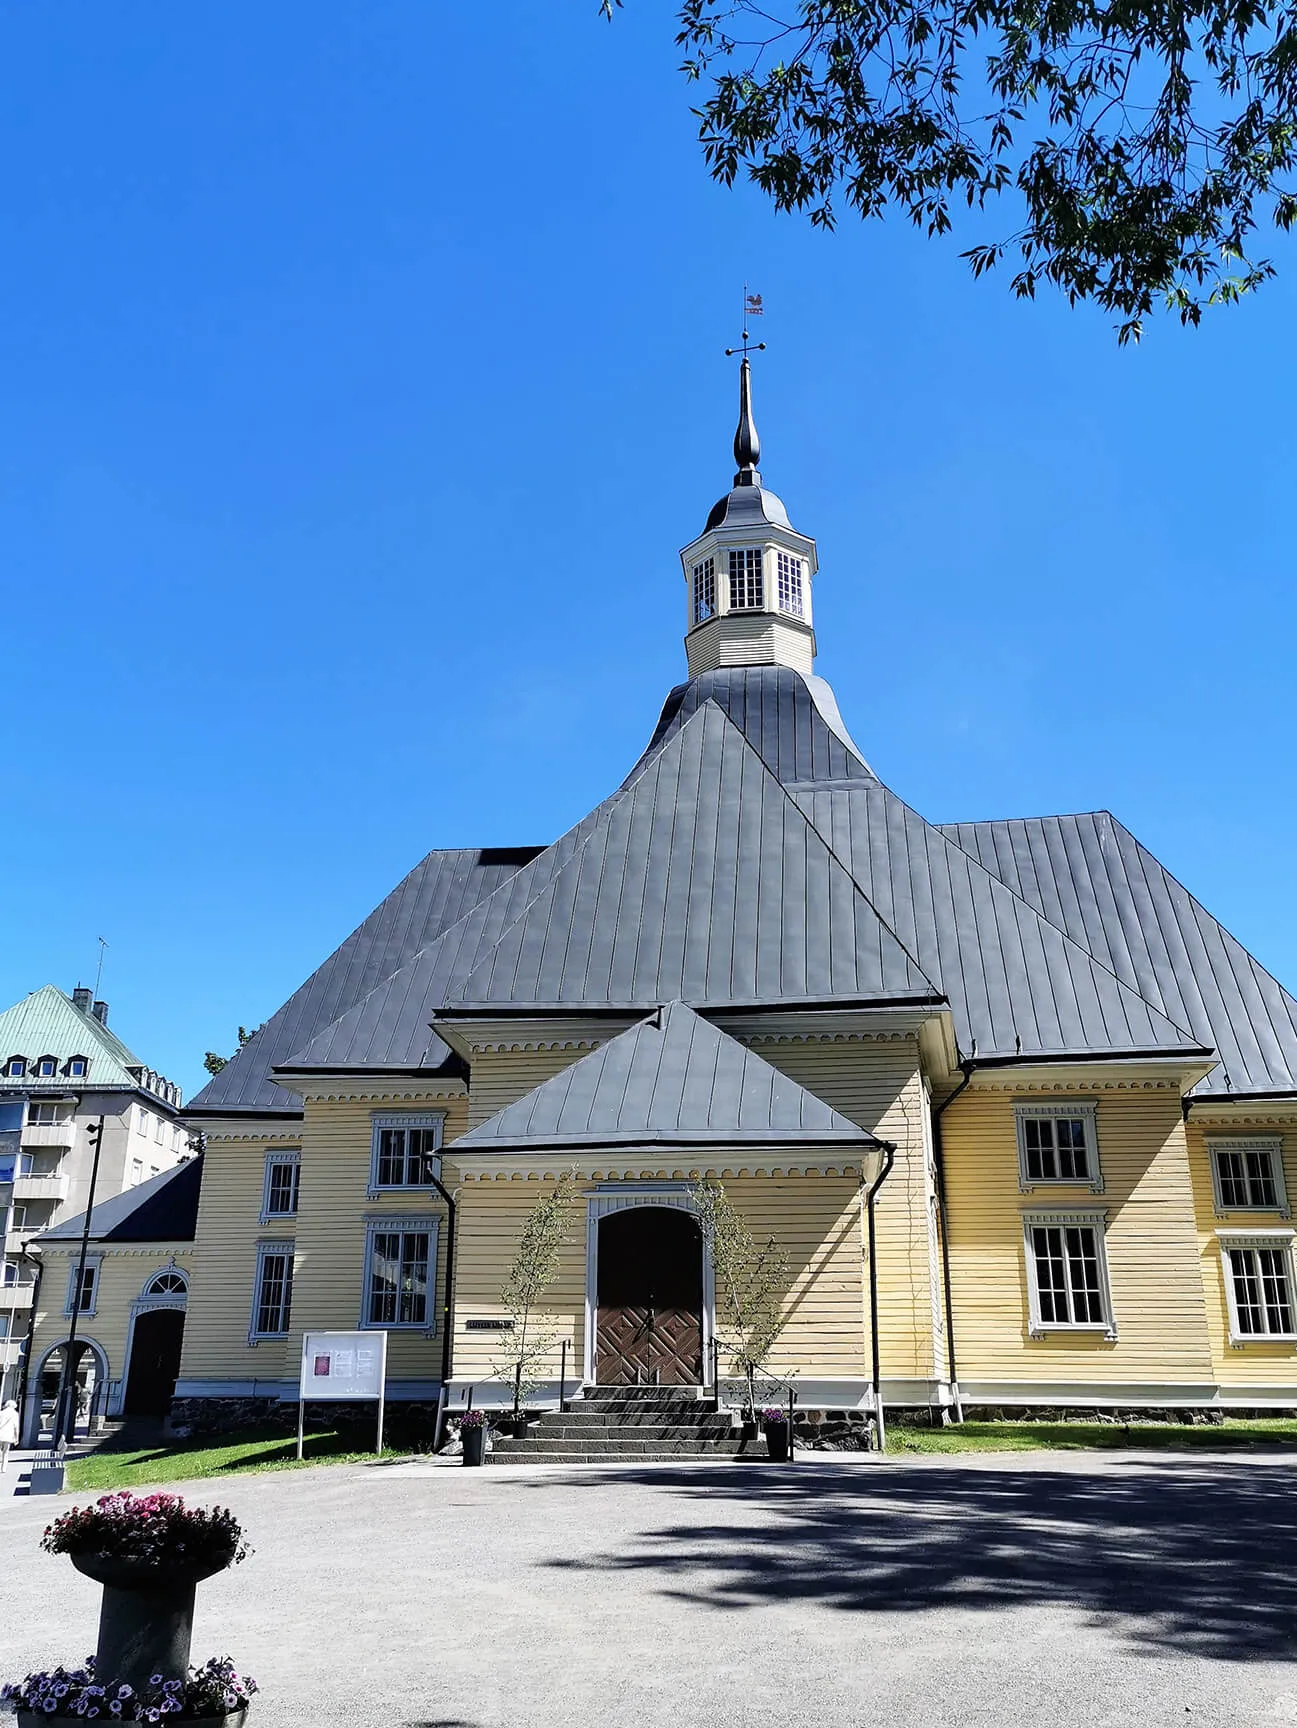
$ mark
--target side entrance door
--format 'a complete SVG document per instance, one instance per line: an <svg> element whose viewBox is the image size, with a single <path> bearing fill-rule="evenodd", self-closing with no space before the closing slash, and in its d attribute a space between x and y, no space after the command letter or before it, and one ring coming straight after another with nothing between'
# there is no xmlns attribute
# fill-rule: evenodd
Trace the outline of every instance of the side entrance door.
<svg viewBox="0 0 1297 1728"><path fill-rule="evenodd" d="M608 1215L599 1223L595 1380L600 1385L697 1385L702 1381L702 1235L696 1219L681 1209L662 1207L634 1207Z"/></svg>
<svg viewBox="0 0 1297 1728"><path fill-rule="evenodd" d="M185 1315L181 1309L157 1309L138 1313L135 1322L128 1379L124 1403L124 1414L159 1416L168 1412L179 1372Z"/></svg>

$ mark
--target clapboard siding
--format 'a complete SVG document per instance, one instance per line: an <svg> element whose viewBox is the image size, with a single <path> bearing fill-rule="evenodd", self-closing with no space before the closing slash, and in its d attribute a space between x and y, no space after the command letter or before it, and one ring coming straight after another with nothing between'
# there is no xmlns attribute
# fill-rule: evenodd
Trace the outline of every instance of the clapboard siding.
<svg viewBox="0 0 1297 1728"><path fill-rule="evenodd" d="M192 1243L129 1243L116 1248L91 1243L90 1257L102 1256L95 1298L95 1313L78 1318L78 1337L98 1345L107 1357L109 1379L119 1381L125 1370L132 1307L153 1275L173 1265L186 1272L192 1271ZM46 1351L67 1338L69 1318L64 1312L72 1270L79 1258L80 1244L43 1245L40 1251L45 1264L33 1336L33 1365L38 1364Z"/></svg>
<svg viewBox="0 0 1297 1728"><path fill-rule="evenodd" d="M1020 1192L1013 1094L969 1090L952 1105L943 1120L955 1332L960 1378L1001 1382L1141 1382L1203 1384L1211 1379L1211 1356L1180 1095L1173 1088L1069 1093L1097 1098L1097 1137L1105 1190L1097 1195L1084 1185L1037 1186L1031 1193ZM1030 1339L1022 1215L1050 1211L1101 1211L1107 1219L1105 1240L1118 1338L1111 1342L1097 1332Z"/></svg>
<svg viewBox="0 0 1297 1728"><path fill-rule="evenodd" d="M471 1081L467 1127L474 1128L590 1052L592 1044L562 1048L552 1047L539 1050L507 1050L475 1052L472 1059Z"/></svg>

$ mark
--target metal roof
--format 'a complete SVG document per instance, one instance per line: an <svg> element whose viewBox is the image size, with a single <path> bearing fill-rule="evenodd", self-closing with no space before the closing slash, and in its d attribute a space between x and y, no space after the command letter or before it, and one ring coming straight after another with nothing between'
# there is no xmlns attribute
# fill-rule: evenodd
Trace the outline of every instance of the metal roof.
<svg viewBox="0 0 1297 1728"><path fill-rule="evenodd" d="M1092 952L1124 982L1219 1052L1220 1063L1195 1089L1195 1095L1297 1090L1297 1002L1110 813L1103 811L1078 815L944 825L941 831Z"/></svg>
<svg viewBox="0 0 1297 1728"><path fill-rule="evenodd" d="M878 782L826 789L809 783L791 788L796 800L930 975L937 978L950 1002L961 1052L983 1056L1093 1054L1200 1049L1202 1042L1057 927Z"/></svg>
<svg viewBox="0 0 1297 1728"><path fill-rule="evenodd" d="M682 997L697 1005L834 999L929 1002L940 996L739 730L715 703L707 702L659 745L630 782L463 921L287 1062L291 1068L419 1065L429 1037L428 1024L441 1008L470 1005L648 1006Z"/></svg>
<svg viewBox="0 0 1297 1728"><path fill-rule="evenodd" d="M878 1144L874 1137L677 1000L602 1045L455 1141L455 1152L623 1144L829 1144L858 1147Z"/></svg>
<svg viewBox="0 0 1297 1728"><path fill-rule="evenodd" d="M140 1089L140 1077L129 1070L143 1066L122 1040L92 1014L80 1011L60 988L48 983L0 1014L0 1065L16 1054L33 1062L50 1055L62 1061L77 1055L87 1058L90 1065L85 1079L75 1082L79 1088L97 1090ZM40 1090L67 1091L70 1081L63 1075L44 1081L30 1072L20 1080L0 1078L0 1087L27 1093Z"/></svg>
<svg viewBox="0 0 1297 1728"><path fill-rule="evenodd" d="M360 1000L379 983L510 878L542 849L528 847L434 851L428 854L207 1085L192 1100L187 1109L198 1112L296 1113L301 1107L297 1095L275 1083L270 1070ZM434 1067L450 1057L448 1047L429 1035L418 1059Z"/></svg>
<svg viewBox="0 0 1297 1728"><path fill-rule="evenodd" d="M99 1242L185 1241L194 1239L203 1161L201 1156L187 1160L95 1206L91 1218L90 1240ZM80 1241L85 1223L85 1213L67 1219L33 1239L31 1246Z"/></svg>

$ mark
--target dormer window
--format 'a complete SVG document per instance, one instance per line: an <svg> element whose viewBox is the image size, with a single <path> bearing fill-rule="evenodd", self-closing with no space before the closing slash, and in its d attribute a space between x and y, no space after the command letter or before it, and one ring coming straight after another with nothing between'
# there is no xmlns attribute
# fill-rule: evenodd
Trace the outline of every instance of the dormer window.
<svg viewBox="0 0 1297 1728"><path fill-rule="evenodd" d="M761 548L736 548L729 551L729 607L731 611L746 610L761 610L764 606L763 562Z"/></svg>
<svg viewBox="0 0 1297 1728"><path fill-rule="evenodd" d="M715 561L714 557L708 557L694 566L693 573L693 622L696 626L716 616L716 592Z"/></svg>
<svg viewBox="0 0 1297 1728"><path fill-rule="evenodd" d="M27 1064L24 1058L14 1057L7 1062L5 1070L6 1077L13 1079L20 1079L25 1076Z"/></svg>
<svg viewBox="0 0 1297 1728"><path fill-rule="evenodd" d="M88 1063L86 1058L79 1056L75 1056L69 1060L67 1067L67 1073L70 1078L85 1078L88 1067Z"/></svg>
<svg viewBox="0 0 1297 1728"><path fill-rule="evenodd" d="M56 1077L57 1073L57 1063L54 1057L42 1057L39 1061L37 1067L37 1074L39 1078L48 1079Z"/></svg>
<svg viewBox="0 0 1297 1728"><path fill-rule="evenodd" d="M777 563L777 593L779 610L800 618L804 616L803 579L803 567L802 560L782 551L776 553Z"/></svg>

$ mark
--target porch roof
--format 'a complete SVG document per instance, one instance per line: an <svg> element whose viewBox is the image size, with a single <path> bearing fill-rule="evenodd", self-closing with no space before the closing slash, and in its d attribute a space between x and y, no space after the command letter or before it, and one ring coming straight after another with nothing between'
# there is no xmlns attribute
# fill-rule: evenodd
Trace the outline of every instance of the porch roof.
<svg viewBox="0 0 1297 1728"><path fill-rule="evenodd" d="M863 1148L880 1144L876 1138L678 1000L669 1003L531 1091L455 1141L450 1153L614 1145L824 1145Z"/></svg>

